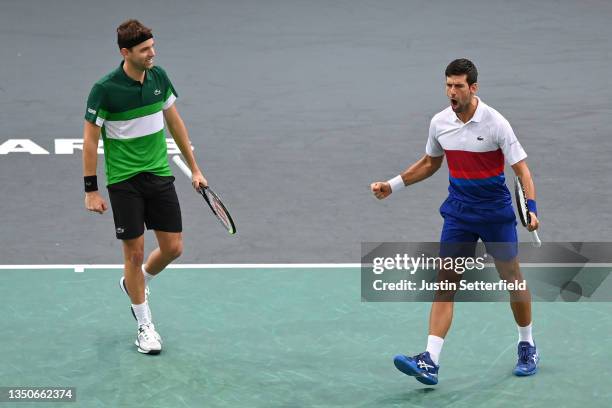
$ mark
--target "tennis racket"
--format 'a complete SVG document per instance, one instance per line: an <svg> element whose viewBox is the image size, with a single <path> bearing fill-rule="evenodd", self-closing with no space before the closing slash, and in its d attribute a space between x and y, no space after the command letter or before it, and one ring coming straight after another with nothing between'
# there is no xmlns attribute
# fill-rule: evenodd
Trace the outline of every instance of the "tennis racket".
<svg viewBox="0 0 612 408"><path fill-rule="evenodd" d="M515 196L517 208L518 215L523 226L526 227L530 224L531 220L531 216L527 206L527 201L524 187L519 177L515 175ZM541 243L540 239L536 230L530 232L532 239L534 247L540 247Z"/></svg>
<svg viewBox="0 0 612 408"><path fill-rule="evenodd" d="M231 234L236 234L236 228L233 220L226 208L217 194L215 194L209 186L201 186L197 190L202 196L214 214L226 230ZM192 173L189 168L178 155L173 156L174 162L191 181L192 178Z"/></svg>

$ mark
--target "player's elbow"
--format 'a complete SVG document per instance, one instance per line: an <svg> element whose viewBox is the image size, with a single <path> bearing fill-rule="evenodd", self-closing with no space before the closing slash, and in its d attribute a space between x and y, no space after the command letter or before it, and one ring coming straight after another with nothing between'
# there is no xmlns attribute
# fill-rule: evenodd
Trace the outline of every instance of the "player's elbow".
<svg viewBox="0 0 612 408"><path fill-rule="evenodd" d="M527 177L530 177L531 175L530 171L525 159L523 159L516 163L511 166L513 169L516 175L523 180Z"/></svg>
<svg viewBox="0 0 612 408"><path fill-rule="evenodd" d="M426 166L427 174L430 175L434 174L436 171L440 169L442 162L442 160L428 156L427 155L426 162Z"/></svg>
<svg viewBox="0 0 612 408"><path fill-rule="evenodd" d="M164 116L166 124L168 128L171 132L175 131L180 128L184 126L184 124L181 118L176 111L168 110L164 112Z"/></svg>
<svg viewBox="0 0 612 408"><path fill-rule="evenodd" d="M98 145L98 141L90 137L85 137L83 143L83 153L87 155L96 155L97 153Z"/></svg>

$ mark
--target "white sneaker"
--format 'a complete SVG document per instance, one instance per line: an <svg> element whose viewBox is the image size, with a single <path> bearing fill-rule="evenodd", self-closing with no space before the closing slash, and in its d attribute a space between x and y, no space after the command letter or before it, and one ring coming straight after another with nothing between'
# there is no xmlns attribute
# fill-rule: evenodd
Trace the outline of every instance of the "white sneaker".
<svg viewBox="0 0 612 408"><path fill-rule="evenodd" d="M150 323L150 327L152 328L154 335L155 333L156 339L160 342L158 343L163 344L162 338L161 337L158 332L157 332L153 323Z"/></svg>
<svg viewBox="0 0 612 408"><path fill-rule="evenodd" d="M125 277L121 276L119 284L121 289L126 295L129 299L129 295L125 281ZM145 286L145 301L148 302L150 291L148 286ZM134 312L131 306L130 306L133 317L136 319L135 313Z"/></svg>
<svg viewBox="0 0 612 408"><path fill-rule="evenodd" d="M162 348L161 342L161 338L157 332L156 332L153 324L144 324L139 327L135 344L139 352L145 354L150 354L155 355L160 353Z"/></svg>

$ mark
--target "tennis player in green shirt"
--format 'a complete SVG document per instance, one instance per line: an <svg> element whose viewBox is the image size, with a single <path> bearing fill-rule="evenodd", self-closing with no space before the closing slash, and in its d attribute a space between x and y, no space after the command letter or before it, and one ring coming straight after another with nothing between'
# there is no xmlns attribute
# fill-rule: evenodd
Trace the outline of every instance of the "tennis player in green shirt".
<svg viewBox="0 0 612 408"><path fill-rule="evenodd" d="M103 214L109 207L98 191L96 172L98 140L103 138L106 180L115 226L116 237L122 241L125 267L119 286L130 298L132 312L138 323L136 345L140 353L159 354L162 349L162 341L153 324L148 301L148 283L170 263L181 255L183 247L181 211L173 183L174 179L168 163L165 130L166 125L193 173L192 184L196 188L207 183L194 158L186 128L175 106L177 92L163 69L154 65L155 49L152 31L136 20L127 20L117 28L117 41L123 60L117 68L95 83L88 98L84 124L83 169L85 192L85 205L87 210ZM154 231L159 246L144 260L144 227Z"/></svg>

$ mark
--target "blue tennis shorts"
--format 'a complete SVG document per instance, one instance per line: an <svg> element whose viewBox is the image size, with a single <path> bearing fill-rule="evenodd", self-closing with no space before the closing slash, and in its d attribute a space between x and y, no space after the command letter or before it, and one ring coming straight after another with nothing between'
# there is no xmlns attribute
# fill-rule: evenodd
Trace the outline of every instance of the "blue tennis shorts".
<svg viewBox="0 0 612 408"><path fill-rule="evenodd" d="M514 259L518 254L518 243L516 226L517 224L516 220L497 223L471 222L466 222L445 214L443 227L440 240L441 244L440 249L440 257L473 257L475 254L476 244L479 238L484 242L487 252L496 259L504 261L508 261Z"/></svg>

